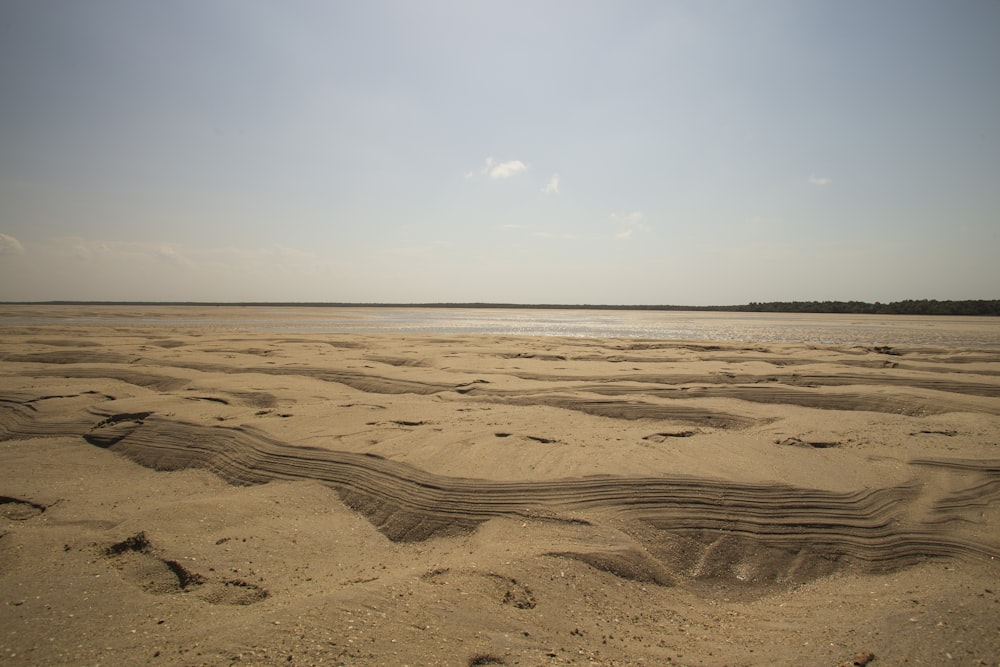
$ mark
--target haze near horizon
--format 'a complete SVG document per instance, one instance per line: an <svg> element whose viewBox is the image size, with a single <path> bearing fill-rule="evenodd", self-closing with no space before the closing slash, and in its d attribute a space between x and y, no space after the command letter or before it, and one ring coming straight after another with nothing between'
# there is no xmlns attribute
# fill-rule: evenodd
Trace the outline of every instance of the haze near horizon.
<svg viewBox="0 0 1000 667"><path fill-rule="evenodd" d="M0 300L466 302L708 305L800 300L995 299L1000 281L1000 86L1000 3L990 0L953 2L557 2L529 3L225 1L39 3L16 0L0 8Z"/></svg>

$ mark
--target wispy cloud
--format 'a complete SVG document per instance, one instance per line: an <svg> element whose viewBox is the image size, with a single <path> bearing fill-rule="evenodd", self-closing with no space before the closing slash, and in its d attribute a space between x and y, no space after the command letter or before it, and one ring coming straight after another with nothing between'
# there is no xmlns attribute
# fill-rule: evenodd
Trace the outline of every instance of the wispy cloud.
<svg viewBox="0 0 1000 667"><path fill-rule="evenodd" d="M583 240L587 238L576 233L549 229L545 229L514 223L499 225L497 228L510 233L516 233L528 237L543 239L574 240Z"/></svg>
<svg viewBox="0 0 1000 667"><path fill-rule="evenodd" d="M614 237L620 240L630 240L637 232L648 230L645 214L641 211L626 212L612 213L610 217L612 222L621 230Z"/></svg>
<svg viewBox="0 0 1000 667"><path fill-rule="evenodd" d="M88 239L76 237L59 237L52 240L52 249L57 252L68 253L75 258L86 261L130 261L151 262L189 268L197 266L226 266L293 265L306 263L317 259L316 253L279 245L250 248L229 246L200 248L171 243L157 243L130 241L111 241Z"/></svg>
<svg viewBox="0 0 1000 667"><path fill-rule="evenodd" d="M815 185L819 186L823 186L833 183L832 179L825 177L818 177L814 175L811 175L808 180L809 183Z"/></svg>
<svg viewBox="0 0 1000 667"><path fill-rule="evenodd" d="M540 230L532 232L532 236L543 238L569 240L577 240L579 237L575 234L566 232L560 233Z"/></svg>
<svg viewBox="0 0 1000 667"><path fill-rule="evenodd" d="M411 245L409 246L395 246L383 248L378 251L379 256L392 257L396 258L405 257L415 258L420 257L430 257L436 250L436 245Z"/></svg>
<svg viewBox="0 0 1000 667"><path fill-rule="evenodd" d="M21 257L0 257L0 299L33 300L63 299L154 300L322 300L326 290L310 291L338 271L338 263L309 251L278 245L251 247L228 246L200 247L171 242L90 239L78 237L58 237L32 242ZM17 282L6 277L7 273L18 278ZM13 246L0 237L0 243Z"/></svg>
<svg viewBox="0 0 1000 667"><path fill-rule="evenodd" d="M488 175L493 179L504 179L509 178L527 169L527 165L519 160L514 160L503 162L496 162L493 157L488 157L485 162L485 165L481 171L482 174Z"/></svg>
<svg viewBox="0 0 1000 667"><path fill-rule="evenodd" d="M66 250L79 259L86 261L99 259L105 261L111 258L161 262L181 266L189 266L193 263L189 257L191 252L175 244L122 241L111 241L84 239L77 237L60 237L53 240L58 248Z"/></svg>
<svg viewBox="0 0 1000 667"><path fill-rule="evenodd" d="M558 174L553 174L550 180L542 190L543 193L548 194L559 194L559 188L560 180Z"/></svg>
<svg viewBox="0 0 1000 667"><path fill-rule="evenodd" d="M0 255L20 255L25 253L25 250L22 244L15 238L6 234L0 233Z"/></svg>
<svg viewBox="0 0 1000 667"><path fill-rule="evenodd" d="M191 262L180 254L175 246L164 244L154 248L153 254L158 260L181 266L189 266Z"/></svg>

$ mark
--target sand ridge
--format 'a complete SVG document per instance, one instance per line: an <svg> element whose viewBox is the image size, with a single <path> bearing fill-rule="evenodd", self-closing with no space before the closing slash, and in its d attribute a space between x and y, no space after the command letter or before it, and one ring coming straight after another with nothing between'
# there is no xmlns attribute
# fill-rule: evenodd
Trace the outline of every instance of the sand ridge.
<svg viewBox="0 0 1000 667"><path fill-rule="evenodd" d="M836 664L871 651L877 664L956 659L959 664L987 664L1000 650L995 620L1000 482L1000 354L985 350L912 349L494 336L277 334L216 330L195 324L115 326L57 323L9 326L0 343L0 456L8 473L0 490L0 592L4 593L2 655L25 664L94 664L115 656L165 664Z"/></svg>

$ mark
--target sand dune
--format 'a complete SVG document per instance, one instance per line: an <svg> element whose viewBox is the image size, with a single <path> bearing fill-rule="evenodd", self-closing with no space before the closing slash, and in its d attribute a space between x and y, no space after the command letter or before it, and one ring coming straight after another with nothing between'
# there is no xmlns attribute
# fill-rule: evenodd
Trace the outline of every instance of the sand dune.
<svg viewBox="0 0 1000 667"><path fill-rule="evenodd" d="M441 477L373 455L291 447L249 428L225 429L164 420L141 413L112 416L83 436L89 442L108 448L156 471L203 467L233 484L246 485L278 480L314 479L330 485L393 541L416 541L472 529L495 516L535 517L541 507L553 521L566 513L569 521L579 521L572 512L591 509L612 510L655 526L669 535L721 532L780 546L800 555L803 549L813 549L821 558L844 557L893 567L923 556L1000 556L1000 542L979 544L956 539L949 533L943 511L960 513L989 503L1000 495L1000 461L919 460L917 464L976 473L972 483L933 503L931 517L912 527L904 522L908 502L918 502L919 484L850 493L841 493L788 487L778 484L750 484L682 477L604 477L517 483Z"/></svg>
<svg viewBox="0 0 1000 667"><path fill-rule="evenodd" d="M0 586L5 634L0 654L23 664L92 664L102 660L172 664L555 664L830 665L872 654L876 664L924 663L989 664L1000 651L996 579L1000 545L1000 355L989 351L469 336L274 334L213 330L185 312L184 324L136 324L103 331L97 324L10 324L0 342L0 453L6 472L0 487Z"/></svg>

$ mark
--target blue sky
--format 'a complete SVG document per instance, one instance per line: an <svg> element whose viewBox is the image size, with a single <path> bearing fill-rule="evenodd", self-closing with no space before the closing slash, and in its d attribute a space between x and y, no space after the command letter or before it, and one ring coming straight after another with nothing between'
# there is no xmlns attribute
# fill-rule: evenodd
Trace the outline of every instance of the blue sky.
<svg viewBox="0 0 1000 667"><path fill-rule="evenodd" d="M525 2L81 1L3 0L0 17L0 300L54 299L727 304L775 300L997 299L1000 276L1000 1Z"/></svg>

